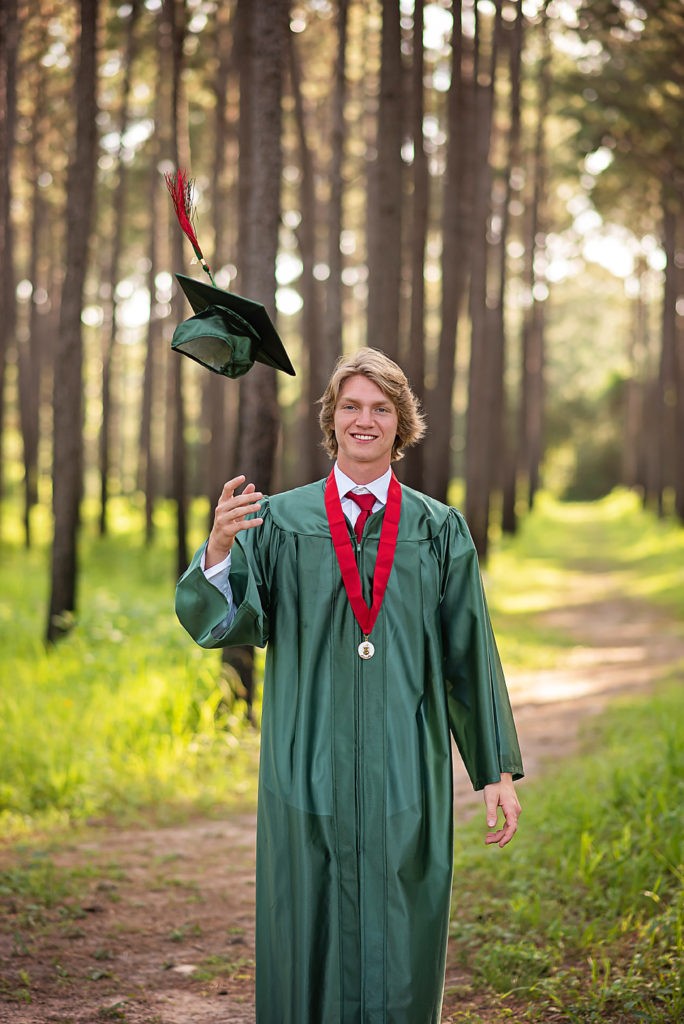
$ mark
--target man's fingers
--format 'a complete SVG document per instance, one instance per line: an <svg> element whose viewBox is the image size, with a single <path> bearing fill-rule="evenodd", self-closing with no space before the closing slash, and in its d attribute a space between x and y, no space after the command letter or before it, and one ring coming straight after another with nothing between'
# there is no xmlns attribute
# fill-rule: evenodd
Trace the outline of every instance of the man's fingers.
<svg viewBox="0 0 684 1024"><path fill-rule="evenodd" d="M260 502L230 508L225 510L224 517L228 523L241 521L248 515L259 511L261 507Z"/></svg>
<svg viewBox="0 0 684 1024"><path fill-rule="evenodd" d="M504 836L505 830L501 829L496 832L492 832L488 833L485 839L485 844L488 845L499 843Z"/></svg>
<svg viewBox="0 0 684 1024"><path fill-rule="evenodd" d="M246 530L260 525L264 522L262 518L252 518L254 519L247 520L241 525L241 529Z"/></svg>
<svg viewBox="0 0 684 1024"><path fill-rule="evenodd" d="M236 488L245 480L245 475L239 475L224 483L219 501L223 501L232 497Z"/></svg>
<svg viewBox="0 0 684 1024"><path fill-rule="evenodd" d="M486 845L498 844L501 848L509 843L517 829L517 824L521 809L510 774L502 773L500 783L485 785L484 794L487 826L491 831L487 835L485 841ZM498 810L501 806L504 818L503 826L498 829Z"/></svg>
<svg viewBox="0 0 684 1024"><path fill-rule="evenodd" d="M260 492L255 491L254 485L249 485L239 494L234 494L227 498L221 497L217 505L217 509L228 509L226 510L238 509L242 510L244 506L246 506L260 500L264 495ZM251 486L251 490L247 489Z"/></svg>
<svg viewBox="0 0 684 1024"><path fill-rule="evenodd" d="M493 833L489 833L485 841L487 845L496 843L501 847L507 845L511 840L517 830L518 820L521 810L520 805L516 798L515 802L506 801L502 808L504 815L504 827Z"/></svg>
<svg viewBox="0 0 684 1024"><path fill-rule="evenodd" d="M502 835L498 842L499 847L503 847L509 843L517 830L517 820L514 819L507 822Z"/></svg>
<svg viewBox="0 0 684 1024"><path fill-rule="evenodd" d="M241 494L233 496L229 503L234 507L238 507L252 503L259 500L264 495L260 492L255 491L254 485L248 485L252 487L251 491L245 488Z"/></svg>
<svg viewBox="0 0 684 1024"><path fill-rule="evenodd" d="M507 819L504 827L494 832L490 832L485 839L485 845L498 844L501 848L509 843L517 830L517 819Z"/></svg>
<svg viewBox="0 0 684 1024"><path fill-rule="evenodd" d="M240 494L231 493L234 481L228 481L225 486L215 509L214 522L229 525L233 522L241 520L247 515L257 511L261 508L259 499L263 497L263 493L255 491L254 484L248 484Z"/></svg>
<svg viewBox="0 0 684 1024"><path fill-rule="evenodd" d="M498 806L496 793L486 793L485 797L486 815L487 826L493 828L497 822L497 810Z"/></svg>

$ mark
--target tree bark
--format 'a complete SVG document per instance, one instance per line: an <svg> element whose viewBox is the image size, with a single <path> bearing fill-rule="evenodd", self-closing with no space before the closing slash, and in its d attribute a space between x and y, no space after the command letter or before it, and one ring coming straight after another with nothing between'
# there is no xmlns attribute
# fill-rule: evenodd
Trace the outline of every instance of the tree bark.
<svg viewBox="0 0 684 1024"><path fill-rule="evenodd" d="M109 493L110 460L110 449L112 426L112 399L111 386L113 357L117 331L117 299L116 290L119 276L127 200L127 172L123 157L124 144L123 139L130 120L130 98L133 62L135 55L135 32L140 10L140 0L131 0L127 26L124 69L118 130L119 138L119 150L117 164L117 184L113 194L113 231L111 255L108 272L108 281L111 287L109 322L103 325L101 392L102 410L99 444L100 500L99 534L103 537L107 532L107 509Z"/></svg>
<svg viewBox="0 0 684 1024"><path fill-rule="evenodd" d="M475 132L473 71L466 77L465 64L466 50L461 21L462 0L454 0L451 7L453 16L451 79L448 95L448 117L447 167L444 178L442 208L442 250L441 321L435 385L425 397L430 425L430 442L425 454L428 491L440 500L446 501L453 468L452 450L453 412L457 335L460 310L468 278L473 240L473 191L475 175L474 147L471 142Z"/></svg>
<svg viewBox="0 0 684 1024"><path fill-rule="evenodd" d="M147 288L150 298L150 313L147 330L141 404L138 473L138 487L143 490L145 498L145 543L150 546L154 537L154 507L158 484L158 468L155 462L154 448L155 426L153 420L153 409L159 363L158 355L162 334L162 324L157 309L157 295L156 280L159 267L159 257L160 193L162 182L158 167L162 154L162 145L160 129L163 119L163 91L164 63L162 39L163 31L163 16L156 14L156 47L157 63L154 110L155 118L155 130L150 142L150 157L147 175L147 188L149 217L147 257L148 261Z"/></svg>
<svg viewBox="0 0 684 1024"><path fill-rule="evenodd" d="M369 345L380 349L396 361L399 353L399 317L401 272L402 172L401 146L402 138L402 78L400 36L400 5L394 0L382 0L382 47L377 139L377 158L374 170L374 186L369 193L369 201L372 205L368 218L368 254L369 282L367 339Z"/></svg>
<svg viewBox="0 0 684 1024"><path fill-rule="evenodd" d="M543 248L543 219L541 209L545 194L546 180L545 126L550 94L550 69L551 51L545 5L542 17L541 33L543 50L538 69L538 104L532 167L533 190L529 212L524 279L530 303L523 322L521 350L521 397L519 411L518 451L520 464L527 487L527 504L531 510L539 483L539 475L543 446L544 357L544 301L537 297L537 286L542 284L535 268L535 259Z"/></svg>
<svg viewBox="0 0 684 1024"><path fill-rule="evenodd" d="M429 174L423 134L424 108L424 49L423 42L424 14L424 0L415 0L413 19L413 55L411 82L411 133L413 141L413 182L411 250L411 301L409 343L406 367L412 386L420 401L424 400L425 354L425 252L428 224L429 198ZM424 489L424 447L420 445L408 451L405 462L404 477L407 484L417 489Z"/></svg>
<svg viewBox="0 0 684 1024"><path fill-rule="evenodd" d="M329 215L329 275L326 291L326 321L323 336L325 343L322 360L331 370L342 351L342 255L340 247L340 240L342 229L342 207L344 187L343 169L346 133L344 112L347 92L346 69L347 27L349 0L338 0L337 11L337 53L334 76L334 87L332 101L332 114Z"/></svg>
<svg viewBox="0 0 684 1024"><path fill-rule="evenodd" d="M475 237L472 258L470 297L471 335L468 399L466 419L466 516L479 558L485 559L487 554L490 495L495 438L492 423L494 391L493 375L496 371L492 342L491 318L488 306L488 223L490 214L491 184L490 147L498 46L501 22L501 0L497 0L489 66L486 86L476 82L477 135L475 141L478 168L474 211Z"/></svg>
<svg viewBox="0 0 684 1024"><path fill-rule="evenodd" d="M499 421L496 428L499 439L499 450L502 454L501 471L502 503L502 532L513 535L517 526L516 502L517 482L517 456L514 431L508 429L509 420L513 419L509 411L511 403L505 387L507 344L505 314L507 271L507 250L510 220L510 208L515 192L513 177L521 166L521 64L524 30L524 16L522 10L522 0L516 0L516 16L510 48L510 122L508 155L506 173L506 191L503 211L500 244L500 269L498 307L499 362L501 387Z"/></svg>
<svg viewBox="0 0 684 1024"><path fill-rule="evenodd" d="M241 249L241 287L246 295L263 303L275 319L275 269L280 219L280 184L282 164L281 131L282 116L281 109L283 75L289 29L289 0L258 0L251 11L249 60L250 66L248 86L251 90L249 131L250 135L249 183L244 245ZM238 457L239 469L264 492L271 487L279 425L276 371L258 362L241 383L239 420Z"/></svg>
<svg viewBox="0 0 684 1024"><path fill-rule="evenodd" d="M684 524L684 316L675 316L675 356L676 394L675 467L674 485L675 491L675 511L679 520ZM680 250L684 245L684 212L680 211L677 217L677 239ZM677 291L679 295L684 294L684 267L679 266L679 271Z"/></svg>
<svg viewBox="0 0 684 1024"><path fill-rule="evenodd" d="M664 490L667 485L674 483L674 475L672 438L675 425L674 411L676 406L677 386L677 351L676 311L677 291L676 243L676 215L664 191L663 204L663 224L662 239L666 260L662 307L661 334L661 349L657 383L656 415L657 419L657 443L652 456L655 462L656 498L658 514L661 518L665 514L664 501Z"/></svg>
<svg viewBox="0 0 684 1024"><path fill-rule="evenodd" d="M0 500L3 494L3 468L2 463L4 416L4 386L7 351L14 338L16 318L16 307L14 269L14 242L11 209L11 174L13 159L17 103L17 54L20 26L17 0L4 0L0 7L0 265L2 272L0 279Z"/></svg>
<svg viewBox="0 0 684 1024"><path fill-rule="evenodd" d="M301 279L303 305L301 322L303 347L308 361L305 400L301 418L302 435L305 439L300 454L303 470L301 484L324 475L329 459L319 444L317 401L323 393L332 367L327 364L320 349L322 329L322 316L319 287L314 275L316 260L316 233L317 223L316 178L313 155L307 139L306 120L301 84L301 69L293 34L289 32L289 59L299 148L301 172L300 205L301 219L297 232L297 236L303 267Z"/></svg>
<svg viewBox="0 0 684 1024"><path fill-rule="evenodd" d="M645 261L637 262L636 272L639 282L639 290L632 303L632 323L627 356L631 374L625 382L622 481L626 487L634 488L643 482L642 447L644 427L644 384L645 370L640 364L640 353L646 353L648 345L646 307L643 295L643 281Z"/></svg>
<svg viewBox="0 0 684 1024"><path fill-rule="evenodd" d="M31 204L30 249L28 271L28 278L32 286L27 339L18 343L19 398L24 464L24 531L26 548L31 547L31 512L38 500L38 458L40 434L39 421L42 363L42 325L36 300L41 272L41 253L46 241L45 225L49 213L38 180L41 170L40 148L46 112L45 91L45 74L42 65L38 62L33 123L28 157L30 169L32 199Z"/></svg>
<svg viewBox="0 0 684 1024"><path fill-rule="evenodd" d="M237 12L245 19L247 34L240 82L241 127L246 143L240 150L240 191L245 210L240 226L240 286L242 293L263 303L271 316L275 318L275 269L280 218L280 187L282 163L281 137L283 76L289 29L289 0L260 0L252 5L242 0ZM261 491L268 493L272 484L279 429L276 370L257 362L240 383L235 474L241 473ZM251 648L225 648L224 658L238 673L245 691L250 719L254 695L253 661Z"/></svg>
<svg viewBox="0 0 684 1024"><path fill-rule="evenodd" d="M59 330L55 347L53 419L53 495L54 529L51 565L51 589L47 626L47 640L52 643L68 630L76 605L77 569L77 536L82 485L82 354L81 316L94 188L96 152L96 94L97 0L81 0L79 57L75 80L74 103L77 118L75 147L69 169L67 189L67 223L66 274L62 292Z"/></svg>
<svg viewBox="0 0 684 1024"><path fill-rule="evenodd" d="M231 25L231 9L226 5L218 5L216 12L216 74L214 82L215 103L214 146L211 185L211 201L214 229L214 247L213 266L215 270L224 263L225 243L225 223L223 195L223 178L226 165L226 147L229 131L227 115L227 94L230 74L235 55L229 44ZM227 430L227 399L229 394L226 379L211 372L203 376L202 383L204 412L210 438L204 449L204 488L209 500L210 528L213 521L213 512L227 476L229 459L229 438Z"/></svg>
<svg viewBox="0 0 684 1024"><path fill-rule="evenodd" d="M174 414L173 419L171 485L171 493L177 509L176 528L177 576L182 575L188 565L187 532L187 500L184 393L183 388L183 368L185 360L178 357L171 359L170 370L169 393ZM186 28L186 11L185 0L164 0L164 8L171 40L173 74L171 96L171 163L177 168L181 163L181 148L186 154L187 146L181 146L180 98L183 57L183 44ZM174 266L183 267L183 234L174 224L172 248ZM175 323L184 320L184 300L181 289L177 286L172 303Z"/></svg>

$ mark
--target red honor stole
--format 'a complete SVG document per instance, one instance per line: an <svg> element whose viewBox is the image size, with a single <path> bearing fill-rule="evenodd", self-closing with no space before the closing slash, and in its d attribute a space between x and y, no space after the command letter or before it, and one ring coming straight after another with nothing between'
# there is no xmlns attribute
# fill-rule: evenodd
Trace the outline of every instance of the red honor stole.
<svg viewBox="0 0 684 1024"><path fill-rule="evenodd" d="M364 638L358 649L360 656L365 659L373 657L374 649L368 638L377 618L386 590L394 559L401 509L401 487L392 471L373 577L373 600L370 609L366 604L363 597L359 571L341 503L333 470L326 481L325 492L325 508L334 547L347 597Z"/></svg>

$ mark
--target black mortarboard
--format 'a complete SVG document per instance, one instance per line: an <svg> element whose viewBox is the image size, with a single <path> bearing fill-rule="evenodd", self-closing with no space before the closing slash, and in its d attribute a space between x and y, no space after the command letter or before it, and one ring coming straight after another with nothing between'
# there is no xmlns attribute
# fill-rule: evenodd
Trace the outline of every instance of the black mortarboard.
<svg viewBox="0 0 684 1024"><path fill-rule="evenodd" d="M291 375L295 372L281 340L264 306L259 303L181 274L175 274L196 315L178 325L172 338L172 348L189 356L209 369L232 378L239 377L248 371L256 360Z"/></svg>
<svg viewBox="0 0 684 1024"><path fill-rule="evenodd" d="M192 223L192 187L183 171L179 171L174 175L167 175L167 183L181 228L189 239L201 264L211 280L211 284L179 274L175 275L193 308L195 315L177 326L172 339L172 348L188 356L214 372L233 378L243 376L258 361L292 375L294 370L281 340L265 308L262 304L216 287L212 275L199 247Z"/></svg>

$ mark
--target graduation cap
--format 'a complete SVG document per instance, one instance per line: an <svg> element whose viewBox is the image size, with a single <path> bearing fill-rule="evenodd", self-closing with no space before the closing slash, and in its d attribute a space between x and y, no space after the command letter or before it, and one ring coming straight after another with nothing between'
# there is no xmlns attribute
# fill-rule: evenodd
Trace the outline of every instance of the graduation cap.
<svg viewBox="0 0 684 1024"><path fill-rule="evenodd" d="M175 175L167 174L166 181L181 228L189 239L202 266L209 277L211 284L179 274L175 275L191 305L195 315L177 326L172 339L172 349L188 356L214 372L232 378L237 378L248 372L254 362L258 361L292 375L294 370L281 340L264 306L257 302L217 287L199 246L192 222L192 183L180 169Z"/></svg>

